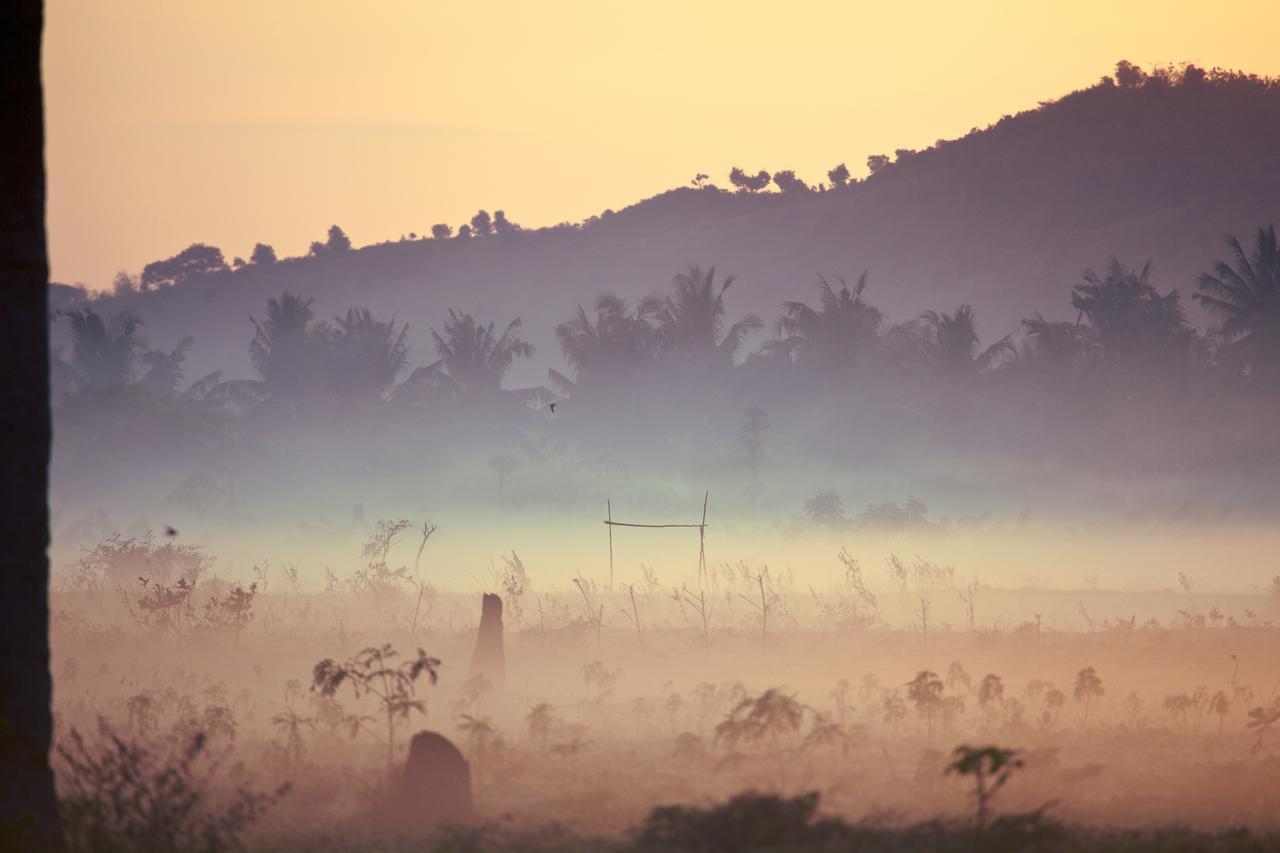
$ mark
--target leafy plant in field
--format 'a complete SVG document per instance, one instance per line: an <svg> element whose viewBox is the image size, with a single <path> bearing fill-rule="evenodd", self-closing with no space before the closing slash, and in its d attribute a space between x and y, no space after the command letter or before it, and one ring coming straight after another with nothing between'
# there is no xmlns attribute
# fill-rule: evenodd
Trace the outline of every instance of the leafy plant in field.
<svg viewBox="0 0 1280 853"><path fill-rule="evenodd" d="M415 556L413 571L406 579L409 584L417 593L410 628L410 637L415 639L419 620L423 612L423 604L425 599L427 606L424 614L429 618L434 607L436 592L435 587L422 579L419 573L421 558L430 537L439 529L428 522L424 522L421 529L422 537Z"/></svg>
<svg viewBox="0 0 1280 853"><path fill-rule="evenodd" d="M979 684L977 698L978 704L988 721L996 709L1003 707L1005 700L1004 696L1005 692L1003 682L999 675L988 673Z"/></svg>
<svg viewBox="0 0 1280 853"><path fill-rule="evenodd" d="M852 687L847 679L840 679L832 690L829 695L833 703L836 720L842 724L846 723L850 714L851 704Z"/></svg>
<svg viewBox="0 0 1280 853"><path fill-rule="evenodd" d="M231 587L223 597L211 596L206 604L204 614L204 626L213 631L229 633L238 641L242 631L247 628L253 617L253 604L258 588L257 583L253 583L246 589L238 583Z"/></svg>
<svg viewBox="0 0 1280 853"><path fill-rule="evenodd" d="M69 850L93 852L107 850L162 851L176 850L215 853L240 848L240 836L288 792L288 784L265 794L239 781L220 797L217 790L222 761L209 753L203 732L184 738L172 737L158 746L124 738L100 720L98 742L90 743L75 728L70 731L67 742L57 747L57 756L62 765L60 807Z"/></svg>
<svg viewBox="0 0 1280 853"><path fill-rule="evenodd" d="M530 738L542 748L546 748L552 733L558 724L558 721L554 715L554 708L549 703L543 702L532 706L524 719Z"/></svg>
<svg viewBox="0 0 1280 853"><path fill-rule="evenodd" d="M426 715L425 701L416 697L415 683L425 673L433 686L437 683L440 660L427 655L422 649L418 649L416 657L397 662L398 654L388 643L380 647L368 647L341 664L327 657L315 665L312 676L312 690L327 698L333 698L344 683L349 683L357 699L369 694L378 700L386 721L387 767L394 763L397 723L407 723L413 711ZM358 718L354 724L358 726L362 723Z"/></svg>
<svg viewBox="0 0 1280 853"><path fill-rule="evenodd" d="M305 755L306 747L303 729L315 729L316 718L301 715L290 706L286 709L272 716L270 723L284 737L283 750L286 763L292 770L301 767Z"/></svg>
<svg viewBox="0 0 1280 853"><path fill-rule="evenodd" d="M726 746L733 755L744 749L762 754L774 763L779 789L783 784L786 767L804 748L801 732L806 709L793 695L773 687L758 696L743 698L715 728L715 742Z"/></svg>
<svg viewBox="0 0 1280 853"><path fill-rule="evenodd" d="M647 851L760 851L853 849L845 825L834 819L814 819L820 796L815 792L790 798L754 793L739 794L724 803L707 808L692 806L662 806L654 809L639 830L635 849Z"/></svg>
<svg viewBox="0 0 1280 853"><path fill-rule="evenodd" d="M142 589L136 600L136 611L131 604L128 595L124 595L125 605L137 623L145 629L159 633L170 633L179 637L189 635L195 624L195 612L190 599L196 587L185 578L179 578L174 584L154 583L148 578L139 576L138 581Z"/></svg>
<svg viewBox="0 0 1280 853"><path fill-rule="evenodd" d="M1197 703L1191 695L1184 693L1167 695L1162 704L1163 708L1170 713L1178 727L1179 732L1185 734L1188 728L1188 715Z"/></svg>
<svg viewBox="0 0 1280 853"><path fill-rule="evenodd" d="M860 563L843 547L838 555L843 571L840 585L837 589L834 603L820 602L819 607L822 615L831 621L838 630L861 630L874 626L879 620L878 603L875 594L866 586Z"/></svg>
<svg viewBox="0 0 1280 853"><path fill-rule="evenodd" d="M407 519L378 521L373 532L362 547L361 556L366 563L352 575L349 585L354 592L368 592L378 596L385 596L401 588L400 584L409 582L411 577L407 566L391 567L388 562L389 554L400 534L412 525Z"/></svg>
<svg viewBox="0 0 1280 853"><path fill-rule="evenodd" d="M1270 706L1261 706L1251 709L1246 727L1254 733L1256 740L1252 750L1255 753L1262 751L1266 747L1266 742L1273 730L1280 721L1280 698L1276 698Z"/></svg>
<svg viewBox="0 0 1280 853"><path fill-rule="evenodd" d="M224 741L230 742L235 740L238 724L233 710L225 704L212 704L205 707L197 722L198 727L203 730L211 742Z"/></svg>
<svg viewBox="0 0 1280 853"><path fill-rule="evenodd" d="M910 625L919 634L922 663L927 667L929 656L929 621L928 616L934 591L941 587L954 585L955 568L950 566L943 567L917 557L909 566L896 555L892 554L886 560L891 578L898 590L903 606L919 614L919 618Z"/></svg>
<svg viewBox="0 0 1280 853"><path fill-rule="evenodd" d="M922 669L912 681L907 683L908 700L915 706L917 713L926 720L929 743L932 743L935 717L944 709L942 696L944 685L935 673Z"/></svg>
<svg viewBox="0 0 1280 853"><path fill-rule="evenodd" d="M1065 694L1056 688L1050 686L1043 696L1041 724L1045 729L1052 728L1065 704L1066 698Z"/></svg>
<svg viewBox="0 0 1280 853"><path fill-rule="evenodd" d="M621 675L621 671L617 669L611 669L605 666L602 661L595 660L582 667L580 673L584 683L593 694L593 700L601 704L613 691Z"/></svg>
<svg viewBox="0 0 1280 853"><path fill-rule="evenodd" d="M558 741L551 746L551 753L568 760L570 776L575 777L577 756L591 748L592 742L584 737L584 729L580 726L570 726L568 732L568 738L562 741Z"/></svg>
<svg viewBox="0 0 1280 853"><path fill-rule="evenodd" d="M952 661L948 668L946 680L947 688L955 693L960 688L967 692L971 689L971 678L963 666L959 661Z"/></svg>
<svg viewBox="0 0 1280 853"><path fill-rule="evenodd" d="M151 692L143 692L134 695L129 698L126 705L128 713L128 728L131 733L145 734L157 730L155 700Z"/></svg>
<svg viewBox="0 0 1280 853"><path fill-rule="evenodd" d="M672 755L679 760L691 763L701 760L706 755L706 745L702 738L691 732L685 731L676 736L672 750Z"/></svg>
<svg viewBox="0 0 1280 853"><path fill-rule="evenodd" d="M1077 702L1084 701L1085 707L1082 728L1087 727L1090 708L1093 699L1102 697L1105 693L1102 681L1093 667L1086 667L1077 673L1073 694L1074 698Z"/></svg>
<svg viewBox="0 0 1280 853"><path fill-rule="evenodd" d="M895 691L885 696L882 704L883 712L883 720L886 725L897 726L906 718L907 712L906 703L899 694Z"/></svg>
<svg viewBox="0 0 1280 853"><path fill-rule="evenodd" d="M158 545L151 530L139 537L123 537L116 533L85 552L68 569L64 575L66 584L73 589L90 592L99 592L106 588L120 588L138 578L145 578L158 585L171 585L181 580L192 587L210 570L213 562L202 546L168 543Z"/></svg>
<svg viewBox="0 0 1280 853"><path fill-rule="evenodd" d="M1142 706L1142 701L1136 692L1132 692L1124 698L1122 703L1123 707L1130 712L1130 723L1132 728L1136 729L1138 721L1138 714Z"/></svg>
<svg viewBox="0 0 1280 853"><path fill-rule="evenodd" d="M451 703L451 709L455 715L478 714L485 699L493 692L493 682L482 673L477 672L467 678L461 685L458 699Z"/></svg>
<svg viewBox="0 0 1280 853"><path fill-rule="evenodd" d="M961 745L954 750L952 762L946 767L946 773L972 777L974 781L974 795L976 803L975 824L979 831L985 830L990 812L990 804L995 795L1010 779L1014 771L1024 766L1016 750L999 748L995 746L975 747Z"/></svg>
<svg viewBox="0 0 1280 853"><path fill-rule="evenodd" d="M517 553L513 550L510 557L501 556L503 565L497 570L497 582L502 591L504 611L510 613L512 624L520 625L524 610L524 598L530 588L530 581L524 565Z"/></svg>
<svg viewBox="0 0 1280 853"><path fill-rule="evenodd" d="M976 631L976 598L979 587L979 579L974 576L966 586L957 586L957 593L961 601L965 605L969 631L972 632Z"/></svg>
<svg viewBox="0 0 1280 853"><path fill-rule="evenodd" d="M491 754L501 746L502 739L490 718L461 714L456 718L459 729L465 737L478 777L487 766Z"/></svg>
<svg viewBox="0 0 1280 853"><path fill-rule="evenodd" d="M1230 697L1226 692L1219 690L1214 693L1209 702L1209 711L1219 717L1217 739L1219 743L1221 741L1223 725L1226 717L1231 712L1232 702Z"/></svg>

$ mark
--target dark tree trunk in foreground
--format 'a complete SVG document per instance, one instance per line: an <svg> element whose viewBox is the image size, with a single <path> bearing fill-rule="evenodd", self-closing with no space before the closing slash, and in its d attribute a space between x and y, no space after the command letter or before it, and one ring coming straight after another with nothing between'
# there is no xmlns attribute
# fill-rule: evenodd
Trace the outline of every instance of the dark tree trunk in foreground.
<svg viewBox="0 0 1280 853"><path fill-rule="evenodd" d="M48 620L48 518L47 497L50 426L48 391L48 266L45 233L44 129L40 58L43 15L42 0L7 0L0 8L0 177L0 850L58 850L63 845L48 754L52 731Z"/></svg>

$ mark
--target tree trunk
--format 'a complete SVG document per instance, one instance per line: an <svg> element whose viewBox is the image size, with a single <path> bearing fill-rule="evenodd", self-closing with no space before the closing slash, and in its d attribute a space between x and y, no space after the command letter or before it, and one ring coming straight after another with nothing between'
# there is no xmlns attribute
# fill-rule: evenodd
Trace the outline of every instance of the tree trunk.
<svg viewBox="0 0 1280 853"><path fill-rule="evenodd" d="M0 52L6 66L0 77L0 227L0 540L5 544L0 554L0 761L0 848L59 851L63 846L49 756L52 731L48 620L48 515L47 498L50 427L48 372L48 265L45 232L44 136L41 70L42 0L11 0L0 12Z"/></svg>

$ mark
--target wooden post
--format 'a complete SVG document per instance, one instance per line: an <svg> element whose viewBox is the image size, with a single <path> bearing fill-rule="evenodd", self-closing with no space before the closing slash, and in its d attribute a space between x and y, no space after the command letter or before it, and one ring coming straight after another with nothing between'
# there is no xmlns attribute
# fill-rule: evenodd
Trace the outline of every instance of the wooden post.
<svg viewBox="0 0 1280 853"><path fill-rule="evenodd" d="M648 529L656 529L679 528L691 529L695 528L699 530L699 552L698 565L699 587L703 588L703 581L706 575L705 542L706 515L709 497L709 491L704 493L704 501L701 521L697 523L683 524L650 524L616 521L612 520L611 500L606 499L607 518L602 522L609 528L609 550L610 580L609 589L613 590L614 580L614 564L612 530L614 526L621 527Z"/></svg>
<svg viewBox="0 0 1280 853"><path fill-rule="evenodd" d="M705 554L705 535L707 504L709 497L709 491L704 492L704 502L701 521L699 525L700 547L698 568L700 589L704 586L704 578L706 573Z"/></svg>

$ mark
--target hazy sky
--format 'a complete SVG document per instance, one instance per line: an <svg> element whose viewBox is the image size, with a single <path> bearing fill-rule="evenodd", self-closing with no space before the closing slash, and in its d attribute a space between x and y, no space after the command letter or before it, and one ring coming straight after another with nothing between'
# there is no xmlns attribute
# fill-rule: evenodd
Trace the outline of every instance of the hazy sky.
<svg viewBox="0 0 1280 853"><path fill-rule="evenodd" d="M1095 81L1123 57L1143 65L1188 61L1280 75L1280 6L1270 2L974 3L634 2L325 2L321 0L49 0L46 55L51 247L55 280L105 286L114 275L203 240L245 257L256 240L273 244L281 255L299 254L336 221L360 245L465 220L478 208L500 209L527 226L579 219L687 182L701 170L723 185L729 167L792 169L814 183L840 160L861 175L867 154L928 145Z"/></svg>

